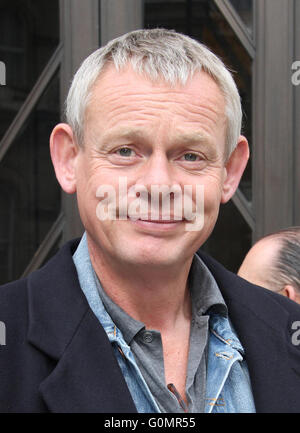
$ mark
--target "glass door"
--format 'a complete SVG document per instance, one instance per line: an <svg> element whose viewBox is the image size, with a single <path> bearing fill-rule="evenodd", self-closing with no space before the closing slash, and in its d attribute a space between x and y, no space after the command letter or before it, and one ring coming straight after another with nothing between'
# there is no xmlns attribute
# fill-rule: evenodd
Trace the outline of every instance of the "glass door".
<svg viewBox="0 0 300 433"><path fill-rule="evenodd" d="M58 220L61 208L60 201L61 196L49 155L49 136L53 127L60 119L60 65L62 53L59 31L59 1L35 0L10 0L0 2L0 59L6 66L6 84L0 87L0 255L0 284L20 277L41 245L54 224Z"/></svg>

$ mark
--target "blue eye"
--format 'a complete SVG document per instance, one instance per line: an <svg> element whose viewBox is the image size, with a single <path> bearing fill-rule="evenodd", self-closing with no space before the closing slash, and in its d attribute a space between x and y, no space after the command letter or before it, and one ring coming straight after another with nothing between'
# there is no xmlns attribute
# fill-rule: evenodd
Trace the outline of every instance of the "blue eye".
<svg viewBox="0 0 300 433"><path fill-rule="evenodd" d="M199 156L193 153L186 153L184 156L185 161L189 161L193 162L197 160L198 157Z"/></svg>
<svg viewBox="0 0 300 433"><path fill-rule="evenodd" d="M133 153L132 149L124 147L125 148L122 148L117 151L121 157L122 156L127 157L132 156L132 151Z"/></svg>

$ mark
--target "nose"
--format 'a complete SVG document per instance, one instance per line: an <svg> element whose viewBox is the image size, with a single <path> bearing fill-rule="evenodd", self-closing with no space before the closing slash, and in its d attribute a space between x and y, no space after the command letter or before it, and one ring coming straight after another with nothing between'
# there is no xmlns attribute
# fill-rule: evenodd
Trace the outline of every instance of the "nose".
<svg viewBox="0 0 300 433"><path fill-rule="evenodd" d="M149 158L147 162L143 165L142 170L138 179L136 183L144 185L150 193L151 186L156 185L161 186L163 185L170 186L175 183L172 174L172 169L171 164L166 154L162 151L155 151Z"/></svg>
<svg viewBox="0 0 300 433"><path fill-rule="evenodd" d="M174 217L178 219L182 219L182 192L180 186L176 181L174 173L174 168L166 153L162 150L157 150L152 153L146 163L141 168L140 175L135 183L141 185L147 190L147 196L141 195L142 203L148 201L148 206L151 206L151 217L154 219L169 219Z"/></svg>

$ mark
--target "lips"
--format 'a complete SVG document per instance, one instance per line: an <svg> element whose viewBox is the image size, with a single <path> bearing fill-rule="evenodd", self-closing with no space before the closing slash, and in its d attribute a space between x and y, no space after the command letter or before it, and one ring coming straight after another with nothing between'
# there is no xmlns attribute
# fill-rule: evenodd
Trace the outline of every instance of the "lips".
<svg viewBox="0 0 300 433"><path fill-rule="evenodd" d="M177 223L183 220L152 220L146 219L148 220L143 219L139 219L142 221L154 223L165 224L173 223Z"/></svg>
<svg viewBox="0 0 300 433"><path fill-rule="evenodd" d="M166 217L165 219L162 217L158 219L154 219L147 217L140 217L136 218L128 217L130 220L137 221L142 221L151 223L164 224L178 223L183 221L185 220L181 218L175 219L177 218L170 218L168 215L168 220Z"/></svg>
<svg viewBox="0 0 300 433"><path fill-rule="evenodd" d="M164 233L173 233L177 231L184 221L183 219L179 220L170 219L166 220L159 219L151 219L150 220L148 216L147 219L140 219L142 218L135 219L129 218L130 222L138 229L145 233L149 233L156 236L158 235L160 236Z"/></svg>

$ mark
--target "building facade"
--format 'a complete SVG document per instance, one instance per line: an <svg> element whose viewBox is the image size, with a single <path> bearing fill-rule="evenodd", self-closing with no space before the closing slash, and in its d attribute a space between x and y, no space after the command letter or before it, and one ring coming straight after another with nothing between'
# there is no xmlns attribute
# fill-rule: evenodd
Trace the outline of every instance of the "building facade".
<svg viewBox="0 0 300 433"><path fill-rule="evenodd" d="M220 56L233 73L241 94L244 114L243 132L250 142L251 158L237 193L229 203L221 206L219 219L212 235L203 248L231 270L236 271L252 243L269 232L292 225L300 225L300 121L300 59L300 26L296 25L300 17L300 0L0 0L0 258L0 284L26 275L43 264L67 240L81 235L83 230L77 210L76 197L63 194L56 180L49 153L49 138L52 128L62 119L65 97L73 75L83 59L94 50L111 39L131 30L142 28L164 27L184 33L204 43Z"/></svg>

